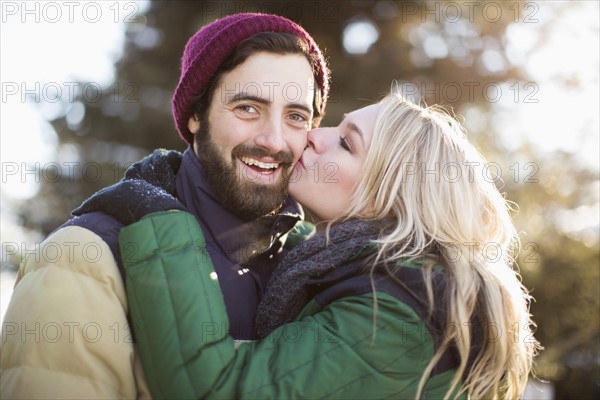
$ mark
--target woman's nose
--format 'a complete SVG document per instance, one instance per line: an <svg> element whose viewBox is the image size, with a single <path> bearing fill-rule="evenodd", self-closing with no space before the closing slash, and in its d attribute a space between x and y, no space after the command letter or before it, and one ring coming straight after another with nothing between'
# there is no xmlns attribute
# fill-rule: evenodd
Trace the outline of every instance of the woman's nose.
<svg viewBox="0 0 600 400"><path fill-rule="evenodd" d="M332 132L333 128L318 128L309 131L307 136L308 142L308 146L312 148L316 153L320 153L326 149L328 140L326 139L329 137L333 137Z"/></svg>

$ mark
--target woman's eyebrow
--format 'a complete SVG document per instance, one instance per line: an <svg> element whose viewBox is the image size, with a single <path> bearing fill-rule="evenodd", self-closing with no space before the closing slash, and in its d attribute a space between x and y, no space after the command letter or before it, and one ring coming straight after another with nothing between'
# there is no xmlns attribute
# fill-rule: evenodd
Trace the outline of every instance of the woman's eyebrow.
<svg viewBox="0 0 600 400"><path fill-rule="evenodd" d="M347 125L348 128L353 131L356 132L359 136L364 146L364 138L362 130L354 123L352 122L348 122Z"/></svg>

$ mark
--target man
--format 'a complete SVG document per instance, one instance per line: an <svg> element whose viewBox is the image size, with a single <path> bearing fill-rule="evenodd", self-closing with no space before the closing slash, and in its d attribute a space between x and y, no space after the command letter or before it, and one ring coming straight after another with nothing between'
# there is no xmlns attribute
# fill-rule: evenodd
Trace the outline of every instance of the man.
<svg viewBox="0 0 600 400"><path fill-rule="evenodd" d="M57 230L42 244L39 257L31 255L22 264L3 328L1 392L3 398L119 398L148 397L147 389L133 343L118 245L118 234L122 226L143 217L146 213L177 208L191 212L199 222L223 292L233 337L242 340L255 339L254 322L258 300L274 266L286 235L301 217L301 208L287 196L287 187L294 165L306 145L307 130L319 123L327 100L329 75L323 56L311 37L298 25L282 17L260 14L237 14L216 21L202 28L188 41L183 55L181 77L173 97L173 114L179 134L190 146L184 153L157 151L128 170L123 181L92 196L74 214L78 215ZM186 335L184 327L173 327L173 335ZM62 257L43 256L57 249L61 251ZM207 335L222 327L207 325ZM156 297L156 305L170 300ZM73 251L87 246L87 252Z"/></svg>

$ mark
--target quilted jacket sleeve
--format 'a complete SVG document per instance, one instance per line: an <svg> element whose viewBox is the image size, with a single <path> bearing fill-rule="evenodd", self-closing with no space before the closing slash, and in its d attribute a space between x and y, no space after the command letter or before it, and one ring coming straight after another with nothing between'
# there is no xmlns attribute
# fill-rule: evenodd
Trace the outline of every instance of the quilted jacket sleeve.
<svg viewBox="0 0 600 400"><path fill-rule="evenodd" d="M2 326L1 376L1 397L8 399L35 399L39 398L68 399L133 398L146 397L148 393L139 392L142 379L141 366L137 367L139 374L136 378L136 363L133 342L126 315L128 306L123 283L114 258L107 244L90 230L77 226L69 226L60 229L49 237L27 256L20 269L17 283Z"/></svg>
<svg viewBox="0 0 600 400"><path fill-rule="evenodd" d="M314 302L308 305L295 322L280 327L261 342L243 343L237 349L227 332L227 317L218 282L210 261L202 250L204 239L196 221L188 213L175 212L153 214L122 230L120 238L127 273L128 294L143 365L153 397L158 398L389 398L414 398L421 374L433 354L432 338L417 314L409 307L386 293L379 294L377 319L373 320L373 300L371 294L340 299L321 309ZM428 382L427 395L442 398L451 376L444 372Z"/></svg>

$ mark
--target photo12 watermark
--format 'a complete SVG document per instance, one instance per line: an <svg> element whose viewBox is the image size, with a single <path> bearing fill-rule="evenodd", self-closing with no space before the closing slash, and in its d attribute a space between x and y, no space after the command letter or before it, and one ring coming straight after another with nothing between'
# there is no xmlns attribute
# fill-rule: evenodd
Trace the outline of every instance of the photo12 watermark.
<svg viewBox="0 0 600 400"><path fill-rule="evenodd" d="M535 82L478 82L474 81L456 82L419 82L401 81L399 80L394 83L395 88L401 92L406 99L418 103L423 97L429 102L451 104L456 103L462 100L473 103L482 98L487 103L499 103L503 98L514 103L539 103L539 95L540 90L539 85Z"/></svg>
<svg viewBox="0 0 600 400"><path fill-rule="evenodd" d="M107 341L117 343L134 343L133 338L129 324L116 322L107 324L94 321L90 321L32 322L21 322L3 321L2 326L2 344L12 341L16 341L22 343L58 343L60 342L70 344L82 343L93 344Z"/></svg>
<svg viewBox="0 0 600 400"><path fill-rule="evenodd" d="M80 261L90 264L97 263L102 259L103 253L102 246L97 242L80 242L74 241L60 242L37 242L32 244L24 242L9 242L7 241L2 243L2 251L0 260L3 264L8 262L10 258L15 257L19 259L29 258L32 262L49 264L58 263L67 263L71 264Z"/></svg>
<svg viewBox="0 0 600 400"><path fill-rule="evenodd" d="M401 2L394 2L398 7L401 21L405 23L416 19L423 23L429 21L438 23L443 22L452 23L456 23L460 21L467 21L472 23L479 19L489 23L497 23L503 19L507 19L515 23L538 23L539 5L535 2L501 1L503 2L491 1L403 1Z"/></svg>
<svg viewBox="0 0 600 400"><path fill-rule="evenodd" d="M52 24L61 23L96 23L107 20L116 23L135 23L141 10L139 2L124 1L29 1L1 1L0 5L2 14L2 23L16 22L23 23L48 23Z"/></svg>
<svg viewBox="0 0 600 400"><path fill-rule="evenodd" d="M1 94L2 92L2 103L14 102L55 103L59 102L72 103L78 100L82 100L88 103L95 103L108 100L117 103L138 103L139 86L133 82L116 82L106 88L96 82L32 82L11 82L7 81L2 83Z"/></svg>
<svg viewBox="0 0 600 400"><path fill-rule="evenodd" d="M444 181L454 183L465 180L472 184L476 178L481 178L488 182L496 183L503 182L511 182L517 184L535 184L539 183L538 175L540 168L536 162L515 162L507 168L496 162L488 162L484 163L473 161L460 163L453 162L445 163L436 162L432 165L428 165L422 162L405 162L401 163L399 172L402 176L402 183L417 179L422 183L432 180L437 183ZM86 162L70 161L41 163L37 162L14 162L6 161L1 164L1 182L14 184L21 183L44 183L75 182L96 183L103 180L116 182L123 178L125 171L135 162L125 163L114 162L109 164L103 164L96 162ZM338 176L341 167L335 162L327 162L323 164L316 162L300 168L294 168L289 177L290 184L296 182L306 177L315 183L339 183ZM225 174L239 174L235 171L204 172L202 179L209 179L208 174L220 174L219 178L225 178ZM250 181L260 181L258 177L242 169L241 178Z"/></svg>

